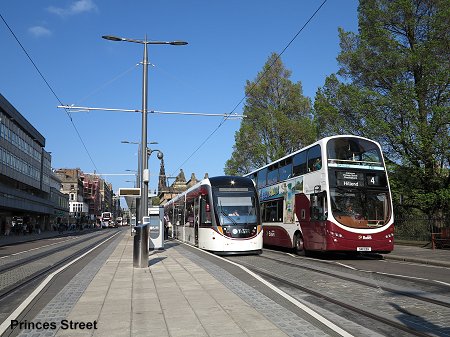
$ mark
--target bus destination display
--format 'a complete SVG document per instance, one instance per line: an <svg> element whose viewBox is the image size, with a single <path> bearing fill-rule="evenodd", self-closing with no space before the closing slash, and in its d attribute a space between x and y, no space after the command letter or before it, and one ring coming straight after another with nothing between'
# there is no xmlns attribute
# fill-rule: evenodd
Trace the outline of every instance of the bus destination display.
<svg viewBox="0 0 450 337"><path fill-rule="evenodd" d="M354 187L364 187L364 174L362 173L350 172L337 172L337 186Z"/></svg>

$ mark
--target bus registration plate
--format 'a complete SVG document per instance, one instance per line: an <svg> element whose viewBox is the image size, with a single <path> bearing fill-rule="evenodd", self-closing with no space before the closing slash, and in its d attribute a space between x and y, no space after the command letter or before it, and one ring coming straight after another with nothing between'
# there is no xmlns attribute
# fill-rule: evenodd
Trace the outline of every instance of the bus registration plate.
<svg viewBox="0 0 450 337"><path fill-rule="evenodd" d="M357 251L371 251L371 247L357 247Z"/></svg>

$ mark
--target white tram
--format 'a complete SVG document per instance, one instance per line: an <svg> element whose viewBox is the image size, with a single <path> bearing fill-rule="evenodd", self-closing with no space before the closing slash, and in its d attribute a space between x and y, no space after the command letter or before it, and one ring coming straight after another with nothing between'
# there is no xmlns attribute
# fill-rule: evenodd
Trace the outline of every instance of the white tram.
<svg viewBox="0 0 450 337"><path fill-rule="evenodd" d="M172 236L182 241L217 254L260 254L262 250L263 239L258 197L256 189L252 180L248 178L235 176L221 176L204 179L164 205L165 218L167 222L167 227L172 228Z"/></svg>

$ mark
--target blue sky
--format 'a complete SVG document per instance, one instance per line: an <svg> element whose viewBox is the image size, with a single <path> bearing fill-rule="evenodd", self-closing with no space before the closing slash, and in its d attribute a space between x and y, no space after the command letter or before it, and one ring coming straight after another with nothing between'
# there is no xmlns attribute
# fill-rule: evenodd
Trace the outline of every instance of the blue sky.
<svg viewBox="0 0 450 337"><path fill-rule="evenodd" d="M140 1L96 0L68 0L40 1L17 0L1 2L0 13L35 63L62 103L81 106L129 109L142 109L142 45L104 40L101 35L114 35L129 38L165 41L181 40L189 42L188 46L149 45L149 60L154 66L149 67L148 106L150 110L191 112L223 114L231 112L243 97L246 80L254 80L272 52L281 52L320 5L323 0L245 0L210 1L204 0ZM115 191L120 187L132 187L133 176L116 175L137 169L137 145L121 144L122 139L139 143L141 136L141 114L103 111L71 113L72 122L65 110L57 108L60 103L47 86L5 24L0 20L0 37L2 44L0 74L0 92L46 139L45 149L52 153L52 168L79 168L85 172L108 174L103 177L112 184ZM230 158L235 134L241 123L237 120L226 121L208 141L194 154L197 149L222 121L221 117L207 117L151 114L148 119L148 141L158 141L152 147L163 151L167 175L176 175L182 167L187 178L194 172L199 179L207 172L211 176L222 175L226 160ZM282 61L292 72L291 81L302 81L304 94L313 100L317 89L324 84L325 77L338 69L336 58L339 52L338 27L357 32L357 0L328 0L314 18L283 54ZM151 190L156 189L159 161L154 153L149 161ZM242 104L234 111L242 113Z"/></svg>

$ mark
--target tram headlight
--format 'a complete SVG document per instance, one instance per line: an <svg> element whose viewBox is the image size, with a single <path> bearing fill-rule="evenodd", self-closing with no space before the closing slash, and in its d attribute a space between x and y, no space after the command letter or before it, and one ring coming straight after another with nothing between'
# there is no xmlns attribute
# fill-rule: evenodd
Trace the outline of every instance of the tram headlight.
<svg viewBox="0 0 450 337"><path fill-rule="evenodd" d="M227 228L226 226L218 226L218 229L220 233L228 237L233 237L232 230L231 232L230 228Z"/></svg>
<svg viewBox="0 0 450 337"><path fill-rule="evenodd" d="M392 233L385 235L386 240L387 239L392 238L395 236L393 235L395 234Z"/></svg>

